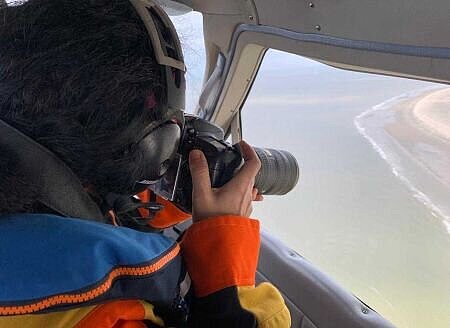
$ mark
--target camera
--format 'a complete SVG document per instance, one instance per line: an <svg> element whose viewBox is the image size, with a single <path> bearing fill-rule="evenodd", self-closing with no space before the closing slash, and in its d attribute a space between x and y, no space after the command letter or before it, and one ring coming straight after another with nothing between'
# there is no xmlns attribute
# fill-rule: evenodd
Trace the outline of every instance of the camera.
<svg viewBox="0 0 450 328"><path fill-rule="evenodd" d="M148 187L157 194L171 201L186 213L192 213L192 180L189 167L189 152L197 148L203 152L208 162L211 184L212 188L218 188L226 184L238 172L244 161L238 145L232 145L226 141L224 131L219 127L207 121L195 116L185 115L185 124L180 143L176 156L168 170L160 180ZM299 166L294 156L287 151L261 148L254 148L261 162L261 168L255 179L255 186L262 195L284 195L295 187L299 178Z"/></svg>

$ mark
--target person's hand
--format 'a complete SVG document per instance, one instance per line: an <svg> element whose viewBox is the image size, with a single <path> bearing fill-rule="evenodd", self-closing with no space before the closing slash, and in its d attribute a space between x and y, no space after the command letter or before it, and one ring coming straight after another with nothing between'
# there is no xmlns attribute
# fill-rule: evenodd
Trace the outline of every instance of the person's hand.
<svg viewBox="0 0 450 328"><path fill-rule="evenodd" d="M241 140L240 145L245 163L236 175L226 184L220 188L212 188L209 173L207 161L201 150L193 150L189 155L189 164L192 178L193 190L192 199L193 217L193 221L197 222L204 219L224 215L233 215L249 217L252 211L252 201L259 201L263 200L263 196L258 194L258 190L254 188L255 178L261 167L261 163L256 153L250 145Z"/></svg>

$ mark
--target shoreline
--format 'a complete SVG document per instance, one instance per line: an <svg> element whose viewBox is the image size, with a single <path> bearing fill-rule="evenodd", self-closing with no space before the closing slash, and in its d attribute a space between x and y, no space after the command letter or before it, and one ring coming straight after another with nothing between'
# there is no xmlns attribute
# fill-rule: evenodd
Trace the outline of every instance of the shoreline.
<svg viewBox="0 0 450 328"><path fill-rule="evenodd" d="M450 88L441 89L429 88L403 94L379 104L355 117L354 124L361 135L370 143L373 148L390 166L392 174L397 178L412 192L412 196L430 210L433 217L439 218L450 235L450 184L450 115L445 109L446 104L450 105ZM449 119L447 124L447 114Z"/></svg>

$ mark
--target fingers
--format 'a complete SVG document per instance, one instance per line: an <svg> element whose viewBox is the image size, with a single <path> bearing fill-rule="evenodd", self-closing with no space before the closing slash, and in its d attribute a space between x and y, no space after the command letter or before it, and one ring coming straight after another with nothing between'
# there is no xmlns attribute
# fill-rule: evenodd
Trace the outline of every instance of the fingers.
<svg viewBox="0 0 450 328"><path fill-rule="evenodd" d="M248 144L245 141L241 140L240 145L245 162L245 169L252 173L255 177L259 171L261 167L261 163L254 149Z"/></svg>
<svg viewBox="0 0 450 328"><path fill-rule="evenodd" d="M240 170L231 182L234 188L239 188L239 190L245 190L248 186L253 187L255 177L259 171L261 167L261 163L256 153L253 148L244 141L240 141L240 145L245 162Z"/></svg>
<svg viewBox="0 0 450 328"><path fill-rule="evenodd" d="M255 201L262 201L264 199L263 195L259 194L259 192L257 188L253 188L252 193L252 200Z"/></svg>
<svg viewBox="0 0 450 328"><path fill-rule="evenodd" d="M241 142L242 155L243 155L245 162L239 172L225 185L219 188L212 188L209 174L209 170L207 160L203 153L198 150L191 151L189 155L189 165L192 177L193 195L193 218L194 222L207 218L226 214L250 217L253 209L252 205L253 201L261 201L262 197L254 186L256 173L258 173L261 165L258 157L254 149L245 142Z"/></svg>
<svg viewBox="0 0 450 328"><path fill-rule="evenodd" d="M199 150L192 150L189 155L189 165L192 178L193 189L193 193L197 194L206 195L211 193L211 183L209 174L209 170L207 161L203 153Z"/></svg>
<svg viewBox="0 0 450 328"><path fill-rule="evenodd" d="M258 196L258 190L257 188L253 188L252 193L252 199L253 201L256 200L257 194Z"/></svg>

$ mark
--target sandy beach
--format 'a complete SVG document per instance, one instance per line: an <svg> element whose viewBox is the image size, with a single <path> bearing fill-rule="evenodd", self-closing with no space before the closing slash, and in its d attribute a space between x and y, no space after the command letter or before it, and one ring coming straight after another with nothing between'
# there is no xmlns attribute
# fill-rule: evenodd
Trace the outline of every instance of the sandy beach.
<svg viewBox="0 0 450 328"><path fill-rule="evenodd" d="M382 158L390 165L392 173L410 190L414 198L426 206L430 211L432 215L440 220L448 233L450 234L450 105L450 88L438 88L434 87L400 95L388 100L359 115L355 119L355 124L359 132L367 139Z"/></svg>
<svg viewBox="0 0 450 328"><path fill-rule="evenodd" d="M406 94L379 105L357 117L355 123L360 131L371 143L374 148L391 167L393 174L402 181L416 199L428 207L433 216L441 220L446 230L450 233L450 111L450 88L433 89L411 94Z"/></svg>
<svg viewBox="0 0 450 328"><path fill-rule="evenodd" d="M445 89L436 91L426 95L418 101L414 107L413 112L415 117L425 128L446 140L450 142L450 87Z"/></svg>
<svg viewBox="0 0 450 328"><path fill-rule="evenodd" d="M442 184L450 189L450 88L445 88L426 92L412 98L401 101L390 108L391 113L394 115L394 119L387 123L384 127L385 131L392 137L403 154L409 161L413 161L419 164L420 168L434 178L434 182ZM450 200L450 193L447 195Z"/></svg>

